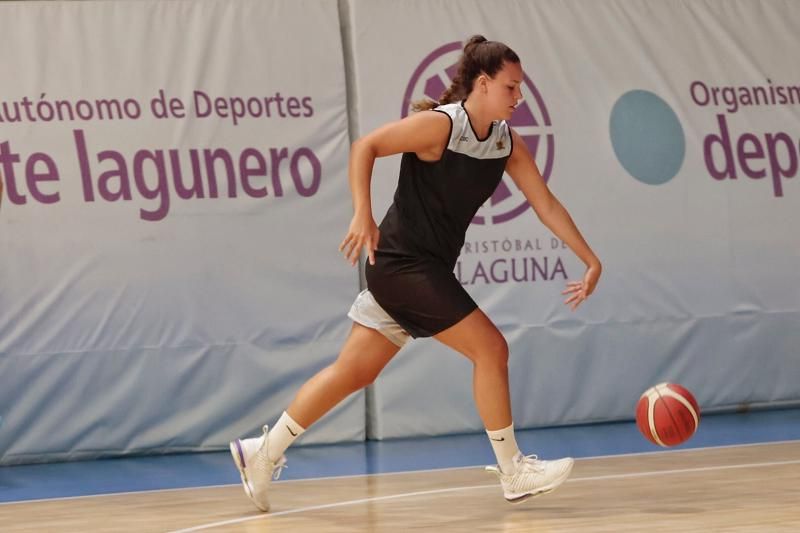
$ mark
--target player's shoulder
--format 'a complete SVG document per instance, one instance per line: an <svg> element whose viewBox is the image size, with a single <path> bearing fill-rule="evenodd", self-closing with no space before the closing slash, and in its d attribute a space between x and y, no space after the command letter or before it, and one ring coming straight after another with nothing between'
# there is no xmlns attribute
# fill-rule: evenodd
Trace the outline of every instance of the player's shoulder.
<svg viewBox="0 0 800 533"><path fill-rule="evenodd" d="M440 105L433 109L438 114L448 116L451 122L457 122L467 120L467 114L461 102L454 102L452 103L444 104Z"/></svg>
<svg viewBox="0 0 800 533"><path fill-rule="evenodd" d="M430 110L418 111L408 116L405 120L413 122L418 128L429 128L446 131L450 129L453 121L452 116L445 112L440 111L440 106Z"/></svg>

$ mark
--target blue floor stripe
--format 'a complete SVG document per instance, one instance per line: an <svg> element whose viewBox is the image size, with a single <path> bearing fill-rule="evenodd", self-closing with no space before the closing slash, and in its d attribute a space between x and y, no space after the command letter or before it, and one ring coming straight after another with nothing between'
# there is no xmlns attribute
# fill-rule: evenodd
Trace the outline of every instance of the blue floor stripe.
<svg viewBox="0 0 800 533"><path fill-rule="evenodd" d="M10 502L139 491L236 484L239 478L227 451L209 453L151 456L64 463L0 467L0 502ZM491 447L484 433L454 436L335 445L294 447L288 452L289 466L281 475L284 480L461 467L485 464L493 461ZM564 456L587 457L661 451L642 437L633 423L625 422L527 430L517 432L517 442L524 454L536 453L544 459ZM771 442L800 439L800 408L737 414L705 416L696 435L686 443L673 449L683 449Z"/></svg>

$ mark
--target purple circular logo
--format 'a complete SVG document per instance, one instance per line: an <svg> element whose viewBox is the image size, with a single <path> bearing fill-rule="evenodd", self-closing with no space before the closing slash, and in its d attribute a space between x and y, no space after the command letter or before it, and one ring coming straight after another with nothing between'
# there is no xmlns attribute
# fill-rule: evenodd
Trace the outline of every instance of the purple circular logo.
<svg viewBox="0 0 800 533"><path fill-rule="evenodd" d="M525 142L530 152L535 159L545 181L549 181L554 159L554 135L547 131L551 126L549 114L538 90L526 73L521 88L523 98L509 123ZM463 48L463 43L456 41L444 45L436 49L424 58L412 75L405 92L400 116L404 118L409 115L411 102L427 98L437 101L441 94L450 84L452 79L456 74L457 62ZM506 222L518 216L529 208L528 201L508 176L504 175L502 180L491 197L479 210L472 222L476 224L497 224Z"/></svg>

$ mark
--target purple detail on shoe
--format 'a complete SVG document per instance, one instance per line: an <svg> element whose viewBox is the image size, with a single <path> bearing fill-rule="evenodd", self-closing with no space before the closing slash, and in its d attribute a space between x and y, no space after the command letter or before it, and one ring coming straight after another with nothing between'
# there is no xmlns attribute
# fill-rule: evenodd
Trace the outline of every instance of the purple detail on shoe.
<svg viewBox="0 0 800 533"><path fill-rule="evenodd" d="M242 448L240 438L235 441L236 446L239 456L242 468L246 468L245 460Z"/></svg>

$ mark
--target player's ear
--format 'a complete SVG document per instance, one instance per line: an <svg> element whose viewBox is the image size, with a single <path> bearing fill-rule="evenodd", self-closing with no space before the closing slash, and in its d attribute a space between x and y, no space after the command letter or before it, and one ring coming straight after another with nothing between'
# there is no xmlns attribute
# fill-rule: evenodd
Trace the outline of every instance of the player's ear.
<svg viewBox="0 0 800 533"><path fill-rule="evenodd" d="M484 73L481 73L476 80L478 88L482 91L480 92L486 93L488 90L488 80L489 80L488 76Z"/></svg>

